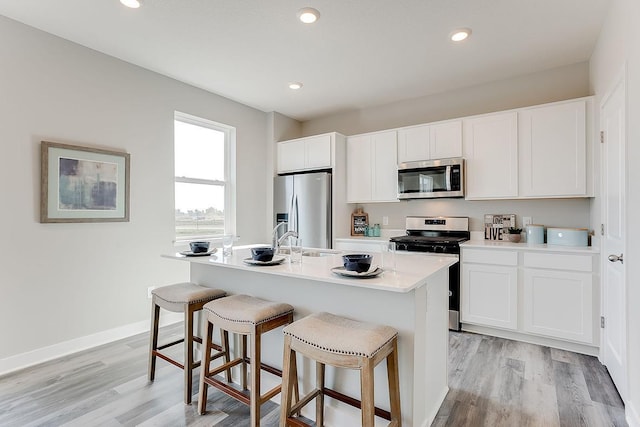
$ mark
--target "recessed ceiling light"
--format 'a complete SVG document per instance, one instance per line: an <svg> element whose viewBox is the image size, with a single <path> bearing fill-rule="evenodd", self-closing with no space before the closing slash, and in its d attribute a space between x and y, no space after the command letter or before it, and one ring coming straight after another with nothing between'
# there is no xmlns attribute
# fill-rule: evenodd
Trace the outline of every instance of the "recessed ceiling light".
<svg viewBox="0 0 640 427"><path fill-rule="evenodd" d="M308 24L316 22L319 19L320 15L319 11L313 8L309 7L305 7L298 11L297 15L301 22Z"/></svg>
<svg viewBox="0 0 640 427"><path fill-rule="evenodd" d="M290 82L288 85L290 89L294 90L298 90L302 88L303 86L304 85L300 82Z"/></svg>
<svg viewBox="0 0 640 427"><path fill-rule="evenodd" d="M464 40L468 38L469 37L471 33L471 29L467 28L461 28L453 31L450 36L451 40L455 42L459 42Z"/></svg>
<svg viewBox="0 0 640 427"><path fill-rule="evenodd" d="M142 5L141 4L140 0L120 0L121 3L126 6L132 8L138 8Z"/></svg>

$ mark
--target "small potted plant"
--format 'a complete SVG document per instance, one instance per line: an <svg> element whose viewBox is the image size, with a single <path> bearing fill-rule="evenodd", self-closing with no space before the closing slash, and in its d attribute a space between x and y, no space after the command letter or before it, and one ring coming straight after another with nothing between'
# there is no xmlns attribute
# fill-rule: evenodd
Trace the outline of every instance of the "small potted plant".
<svg viewBox="0 0 640 427"><path fill-rule="evenodd" d="M508 229L507 240L511 242L516 243L520 242L522 229L521 228L509 227Z"/></svg>

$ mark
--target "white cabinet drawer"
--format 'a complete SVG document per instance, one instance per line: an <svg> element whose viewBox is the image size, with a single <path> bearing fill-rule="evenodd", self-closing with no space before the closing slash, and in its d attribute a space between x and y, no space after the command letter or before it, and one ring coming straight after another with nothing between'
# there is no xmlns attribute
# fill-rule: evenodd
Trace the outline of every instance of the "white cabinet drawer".
<svg viewBox="0 0 640 427"><path fill-rule="evenodd" d="M461 258L464 263L472 263L489 264L511 266L517 266L518 262L518 253L515 251L493 250L471 249L465 249L462 250Z"/></svg>
<svg viewBox="0 0 640 427"><path fill-rule="evenodd" d="M592 272L593 268L593 257L589 255L561 254L557 253L550 254L546 253L541 253L525 252L523 263L524 267L529 267L559 270L566 270L586 272Z"/></svg>

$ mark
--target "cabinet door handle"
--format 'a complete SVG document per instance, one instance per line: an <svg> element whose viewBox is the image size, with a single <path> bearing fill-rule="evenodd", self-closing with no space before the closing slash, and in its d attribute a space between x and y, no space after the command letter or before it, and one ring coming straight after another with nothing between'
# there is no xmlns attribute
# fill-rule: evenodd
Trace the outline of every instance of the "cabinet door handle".
<svg viewBox="0 0 640 427"><path fill-rule="evenodd" d="M623 258L623 254L618 255L612 254L608 256L608 260L611 262L615 262L620 261L618 262L622 263L624 262Z"/></svg>

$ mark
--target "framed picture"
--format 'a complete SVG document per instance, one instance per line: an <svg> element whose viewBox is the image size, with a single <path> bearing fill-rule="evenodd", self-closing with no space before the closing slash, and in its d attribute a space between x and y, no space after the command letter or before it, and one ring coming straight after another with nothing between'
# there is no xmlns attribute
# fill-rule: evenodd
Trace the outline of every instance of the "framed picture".
<svg viewBox="0 0 640 427"><path fill-rule="evenodd" d="M41 145L41 206L40 219L42 223L101 222L129 222L130 187L129 182L130 154L122 152L43 141Z"/></svg>

